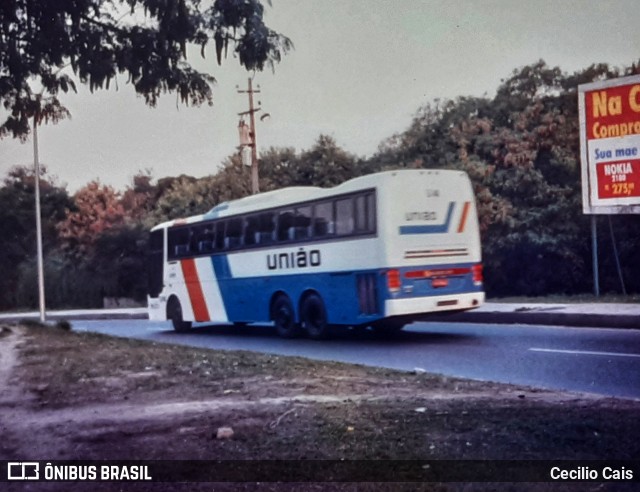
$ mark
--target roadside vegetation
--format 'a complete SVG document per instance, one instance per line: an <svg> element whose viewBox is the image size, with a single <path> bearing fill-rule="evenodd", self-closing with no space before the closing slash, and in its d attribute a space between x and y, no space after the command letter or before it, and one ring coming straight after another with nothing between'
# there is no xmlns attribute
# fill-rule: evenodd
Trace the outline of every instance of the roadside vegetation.
<svg viewBox="0 0 640 492"><path fill-rule="evenodd" d="M480 217L486 286L489 297L571 295L588 293L592 282L589 220L582 214L580 175L577 84L640 73L639 63L621 69L598 63L571 75L541 61L515 70L498 86L495 95L431 101L418 109L409 128L381 143L377 154L363 159L340 147L333 138L321 134L311 149L273 148L261 152L261 191L296 185L333 186L353 177L382 170L409 168L449 168L466 170L474 184ZM48 307L101 307L104 297L146 299L145 251L149 228L161 221L201 213L224 201L250 194L250 177L235 154L225 160L216 174L198 179L188 175L158 178L141 171L124 191L93 181L71 195L57 179L43 171L42 188ZM0 248L4 253L0 259L0 310L36 307L34 176L30 168L14 167L0 184ZM613 239L617 246L626 290L631 294L640 294L640 277L635 269L640 262L640 223L635 216L620 215L610 219L599 217L600 281L602 292L619 293L623 290L615 265Z"/></svg>
<svg viewBox="0 0 640 492"><path fill-rule="evenodd" d="M578 294L572 295L553 294L545 296L533 296L529 297L525 296L494 297L491 301L501 303L525 304L530 303L555 304L573 304L616 303L629 304L640 303L640 295L636 294L629 295L615 294L607 294L596 297L594 294Z"/></svg>

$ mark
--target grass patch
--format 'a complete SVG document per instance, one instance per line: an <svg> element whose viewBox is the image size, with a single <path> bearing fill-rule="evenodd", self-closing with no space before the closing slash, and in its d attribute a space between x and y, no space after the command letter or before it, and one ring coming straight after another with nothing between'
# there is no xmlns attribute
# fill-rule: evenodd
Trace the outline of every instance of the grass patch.
<svg viewBox="0 0 640 492"><path fill-rule="evenodd" d="M32 431L24 435L18 428L6 435L6 442L14 443L12 448L0 448L0 458L63 459L346 460L397 460L634 459L640 454L640 422L637 418L640 402L592 397L433 375L246 352L209 350L31 326L15 328L23 336L11 385L23 388L30 398L12 405L12 418ZM217 439L217 428L229 426L234 430L231 439Z"/></svg>

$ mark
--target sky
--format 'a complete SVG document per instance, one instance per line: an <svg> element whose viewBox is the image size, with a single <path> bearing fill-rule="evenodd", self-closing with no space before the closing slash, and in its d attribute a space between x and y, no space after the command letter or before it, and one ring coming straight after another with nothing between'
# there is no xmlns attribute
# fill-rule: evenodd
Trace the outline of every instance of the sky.
<svg viewBox="0 0 640 492"><path fill-rule="evenodd" d="M469 96L492 96L501 82L517 68L542 60L570 73L601 61L620 68L640 59L640 0L272 0L272 7L265 2L265 24L292 39L295 47L274 69L255 73L245 71L231 55L218 67L213 50L203 60L196 49L189 54L189 61L197 68L215 76L214 106L187 107L178 103L175 95L164 95L155 109L147 106L122 77L116 88L91 93L79 84L77 93L61 97L73 118L38 129L40 162L72 193L93 179L123 191L139 171L149 170L155 178L187 174L198 177L216 173L225 159L238 150L238 113L248 109L247 94L237 94L237 87L246 89L249 76L261 92L254 97L271 117L256 124L258 150L273 147L292 147L299 151L311 148L321 133L332 136L342 148L363 158L373 155L382 141L406 129L419 108L432 100ZM6 137L0 141L0 179L14 165L33 165L33 144L31 138L25 143Z"/></svg>

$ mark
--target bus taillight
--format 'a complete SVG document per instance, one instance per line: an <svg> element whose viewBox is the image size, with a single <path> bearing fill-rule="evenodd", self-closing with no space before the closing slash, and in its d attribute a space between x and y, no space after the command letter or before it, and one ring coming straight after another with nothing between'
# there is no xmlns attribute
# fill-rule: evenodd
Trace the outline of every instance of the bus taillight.
<svg viewBox="0 0 640 492"><path fill-rule="evenodd" d="M400 273L398 269L387 270L387 284L389 292L398 292L401 287L401 282Z"/></svg>
<svg viewBox="0 0 640 492"><path fill-rule="evenodd" d="M483 284L483 265L481 264L477 264L472 267L472 276L474 284L478 286Z"/></svg>

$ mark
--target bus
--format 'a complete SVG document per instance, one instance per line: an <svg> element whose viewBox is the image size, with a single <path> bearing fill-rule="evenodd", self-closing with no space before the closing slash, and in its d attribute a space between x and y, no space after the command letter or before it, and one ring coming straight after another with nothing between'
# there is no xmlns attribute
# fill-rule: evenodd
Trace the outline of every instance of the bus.
<svg viewBox="0 0 640 492"><path fill-rule="evenodd" d="M263 193L219 204L203 215L169 221L154 227L150 233L149 319L170 320L178 333L189 330L194 322L244 325L250 323L273 323L279 336L290 337L305 334L314 339L327 338L333 326L370 327L382 331L396 331L429 313L477 308L484 303L483 278L478 220L472 186L465 172L451 170L400 170L382 172L352 179L332 188L294 187Z"/></svg>

